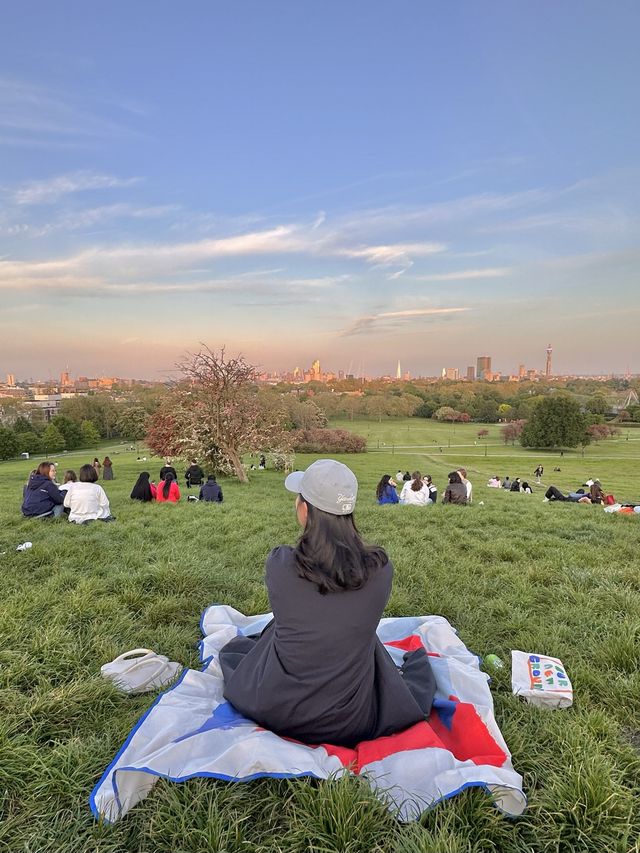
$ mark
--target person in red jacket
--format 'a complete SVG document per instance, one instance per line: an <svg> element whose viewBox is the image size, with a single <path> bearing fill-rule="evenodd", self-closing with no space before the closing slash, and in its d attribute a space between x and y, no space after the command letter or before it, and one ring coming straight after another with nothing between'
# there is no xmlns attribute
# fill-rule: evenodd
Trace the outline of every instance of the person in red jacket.
<svg viewBox="0 0 640 853"><path fill-rule="evenodd" d="M179 487L172 474L168 472L163 480L158 483L155 496L157 502L171 502L175 503L179 501L181 496Z"/></svg>

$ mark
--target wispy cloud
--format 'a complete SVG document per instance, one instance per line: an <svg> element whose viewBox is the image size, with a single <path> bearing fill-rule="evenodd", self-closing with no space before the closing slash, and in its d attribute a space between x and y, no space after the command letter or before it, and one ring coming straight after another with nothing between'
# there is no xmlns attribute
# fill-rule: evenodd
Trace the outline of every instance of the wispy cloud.
<svg viewBox="0 0 640 853"><path fill-rule="evenodd" d="M56 146L83 143L93 140L111 139L132 136L134 132L125 121L121 122L96 113L94 102L85 102L76 96L4 76L0 78L0 145L36 145L40 142ZM129 110L126 115L131 118Z"/></svg>
<svg viewBox="0 0 640 853"><path fill-rule="evenodd" d="M507 276L513 273L513 269L508 267L502 267L500 268L489 268L471 269L442 273L438 273L412 276L412 281L429 282L483 279L489 279L503 277Z"/></svg>
<svg viewBox="0 0 640 853"><path fill-rule="evenodd" d="M410 309L372 314L360 317L353 322L350 326L341 332L340 336L345 337L362 334L369 333L375 329L379 331L383 326L387 331L397 326L417 319L449 317L470 310L469 307L449 307L447 308L424 308Z"/></svg>
<svg viewBox="0 0 640 853"><path fill-rule="evenodd" d="M138 177L125 178L88 171L78 171L71 173L57 176L44 180L30 182L17 189L13 196L13 200L20 205L30 205L56 202L63 196L74 193L90 190L97 190L128 187L140 181Z"/></svg>

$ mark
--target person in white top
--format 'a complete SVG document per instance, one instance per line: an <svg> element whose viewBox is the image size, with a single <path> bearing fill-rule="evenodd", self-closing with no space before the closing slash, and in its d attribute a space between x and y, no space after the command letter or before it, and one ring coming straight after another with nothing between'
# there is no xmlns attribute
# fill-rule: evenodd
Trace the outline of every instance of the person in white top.
<svg viewBox="0 0 640 853"><path fill-rule="evenodd" d="M412 479L404 483L400 496L400 503L407 505L416 505L423 506L432 503L430 496L428 485L423 481L419 470L412 473Z"/></svg>
<svg viewBox="0 0 640 853"><path fill-rule="evenodd" d="M103 488L96 483L98 476L97 472L93 465L88 464L81 467L79 473L79 482L70 483L65 495L64 506L69 509L69 521L81 524L96 520L108 521L112 519L108 498Z"/></svg>
<svg viewBox="0 0 640 853"><path fill-rule="evenodd" d="M403 478L403 472L399 470L396 475L396 483L398 483L402 482Z"/></svg>
<svg viewBox="0 0 640 853"><path fill-rule="evenodd" d="M467 503L470 504L472 503L472 486L471 482L467 478L467 472L465 468L461 468L456 470L461 477L462 481L466 488L467 492Z"/></svg>

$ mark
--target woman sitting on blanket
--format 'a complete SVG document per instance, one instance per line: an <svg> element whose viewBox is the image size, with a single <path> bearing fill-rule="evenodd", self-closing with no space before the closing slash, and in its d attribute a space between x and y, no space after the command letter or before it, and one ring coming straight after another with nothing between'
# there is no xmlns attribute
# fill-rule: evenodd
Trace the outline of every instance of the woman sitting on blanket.
<svg viewBox="0 0 640 853"><path fill-rule="evenodd" d="M286 478L285 487L296 494L296 513L303 532L296 546L279 546L270 553L266 563L266 585L274 617L259 637L235 637L221 650L219 658L225 681L224 697L244 715L276 733L308 743L326 743L349 746L399 731L429 717L436 685L425 649L405 653L403 666L399 671L375 633L391 592L393 566L382 548L364 544L352 519L358 486L354 473L340 462L325 459L315 462L304 472L294 472Z"/></svg>

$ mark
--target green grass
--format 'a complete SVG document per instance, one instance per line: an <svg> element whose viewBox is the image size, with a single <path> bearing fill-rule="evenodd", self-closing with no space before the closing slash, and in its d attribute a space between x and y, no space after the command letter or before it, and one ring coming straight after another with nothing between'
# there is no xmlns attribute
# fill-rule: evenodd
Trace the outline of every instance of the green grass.
<svg viewBox="0 0 640 853"><path fill-rule="evenodd" d="M84 527L20 519L20 496L31 462L0 463L0 851L11 853L151 853L157 851L335 851L393 853L524 851L639 851L640 824L640 518L607 515L598 507L543 504L541 488L532 496L507 494L484 487L490 473L528 477L539 460L545 464L545 481L567 488L595 475L620 498L640 497L640 444L624 439L588 448L585 453L537 454L501 445L496 429L474 446L477 426L447 427L414 421L354 423L351 428L368 435L372 452L342 459L354 468L361 484L357 520L366 538L386 546L397 568L388 615L439 613L450 620L472 651L508 658L513 647L562 657L575 686L573 709L544 713L511 696L508 667L492 681L496 716L511 749L515 768L523 774L530 807L520 820L503 819L481 791L468 791L425 814L420 822L402 826L391 817L359 779L332 782L263 780L241 786L201 779L179 785L160 781L149 797L112 828L96 824L87 807L88 794L153 696L124 697L99 677L99 666L130 647L149 646L187 665L197 666L198 619L207 604L221 600L251 614L268 607L262 580L264 558L275 544L295 541L297 532L292 499L275 472L255 472L248 487L225 481L225 504L138 505L127 498L138 472L146 467L156 475L161 463L138 463L135 453L112 453L116 480L106 484L117 523ZM380 474L417 467L433 476L442 491L447 471L462 464L469 470L476 498L473 507L377 507L372 497ZM95 453L68 454L63 466L78 467ZM32 540L31 551L15 553L17 543ZM431 433L444 449L423 446ZM314 457L299 457L298 466L305 467Z"/></svg>

